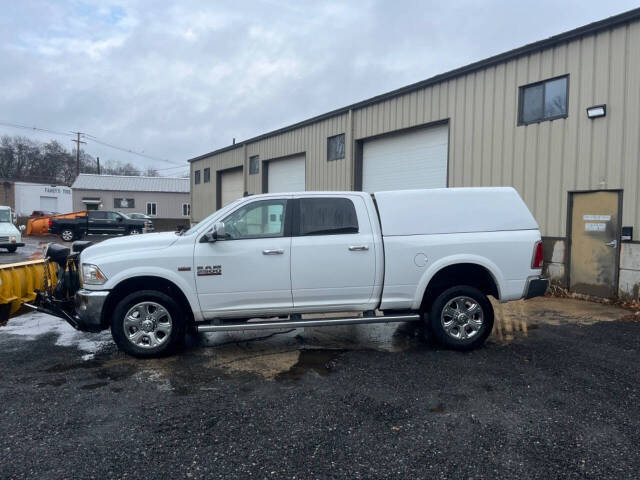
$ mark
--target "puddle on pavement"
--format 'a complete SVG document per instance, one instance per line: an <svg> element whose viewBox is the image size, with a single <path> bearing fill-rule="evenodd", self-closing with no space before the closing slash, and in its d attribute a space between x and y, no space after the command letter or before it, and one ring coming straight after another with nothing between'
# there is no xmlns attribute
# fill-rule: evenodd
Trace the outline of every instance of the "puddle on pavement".
<svg viewBox="0 0 640 480"><path fill-rule="evenodd" d="M603 321L616 321L629 312L616 306L573 299L549 297L540 297L524 301L518 301L501 304L493 302L495 314L494 327L489 341L496 343L507 343L519 338L524 338L530 335L531 331L546 325L562 325L567 324L590 325Z"/></svg>
<svg viewBox="0 0 640 480"><path fill-rule="evenodd" d="M337 358L344 350L308 349L299 351L298 361L288 370L277 374L274 379L282 381L287 380L298 380L308 372L314 372L321 376L327 376L335 366L335 362Z"/></svg>

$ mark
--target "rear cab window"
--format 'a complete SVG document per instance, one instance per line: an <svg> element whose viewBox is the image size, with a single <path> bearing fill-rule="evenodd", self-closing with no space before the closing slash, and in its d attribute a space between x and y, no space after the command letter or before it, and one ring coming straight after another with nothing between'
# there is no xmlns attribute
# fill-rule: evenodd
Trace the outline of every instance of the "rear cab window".
<svg viewBox="0 0 640 480"><path fill-rule="evenodd" d="M359 227L358 218L354 204L351 199L342 197L312 197L298 199L298 221L296 222L297 232L299 236L328 235L355 234L359 233Z"/></svg>

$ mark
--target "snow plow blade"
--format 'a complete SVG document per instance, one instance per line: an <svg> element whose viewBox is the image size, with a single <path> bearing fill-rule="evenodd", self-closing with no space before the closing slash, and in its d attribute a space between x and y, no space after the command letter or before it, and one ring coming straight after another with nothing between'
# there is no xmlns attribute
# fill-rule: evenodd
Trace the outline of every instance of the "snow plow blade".
<svg viewBox="0 0 640 480"><path fill-rule="evenodd" d="M0 323L6 322L10 316L19 310L24 303L35 301L38 290L45 290L48 276L48 285L55 285L57 279L56 267L54 263L42 259L4 265L0 265Z"/></svg>

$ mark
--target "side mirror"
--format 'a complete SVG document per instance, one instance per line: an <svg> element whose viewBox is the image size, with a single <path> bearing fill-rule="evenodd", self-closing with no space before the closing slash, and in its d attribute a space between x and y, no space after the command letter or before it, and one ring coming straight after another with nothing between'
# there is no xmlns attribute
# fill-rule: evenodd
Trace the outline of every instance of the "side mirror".
<svg viewBox="0 0 640 480"><path fill-rule="evenodd" d="M123 217L118 216L116 219L117 222L121 222L123 221Z"/></svg>
<svg viewBox="0 0 640 480"><path fill-rule="evenodd" d="M213 227L213 230L204 234L201 238L200 243L211 243L215 242L219 240L223 240L226 236L225 226L223 222L216 222Z"/></svg>
<svg viewBox="0 0 640 480"><path fill-rule="evenodd" d="M221 240L226 238L226 231L224 222L216 222L214 225L213 230L214 235L215 233L216 240Z"/></svg>

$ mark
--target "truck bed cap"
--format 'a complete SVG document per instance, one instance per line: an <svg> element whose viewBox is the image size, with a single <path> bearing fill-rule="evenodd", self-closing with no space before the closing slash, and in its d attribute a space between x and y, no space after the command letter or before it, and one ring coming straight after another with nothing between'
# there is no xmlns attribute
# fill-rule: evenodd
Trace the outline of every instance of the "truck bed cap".
<svg viewBox="0 0 640 480"><path fill-rule="evenodd" d="M538 229L537 223L516 190L511 187L477 187L472 188L449 188L391 191L378 192L374 193L380 216L383 236L456 233Z"/></svg>

